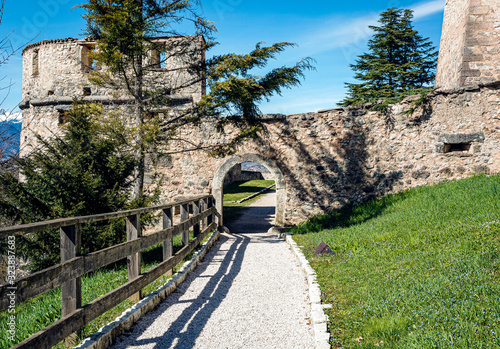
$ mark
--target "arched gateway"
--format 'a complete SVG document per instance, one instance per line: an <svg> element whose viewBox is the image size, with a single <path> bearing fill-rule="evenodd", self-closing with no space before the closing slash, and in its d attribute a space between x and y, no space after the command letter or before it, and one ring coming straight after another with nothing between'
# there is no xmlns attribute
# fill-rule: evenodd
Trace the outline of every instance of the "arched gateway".
<svg viewBox="0 0 500 349"><path fill-rule="evenodd" d="M223 188L224 178L229 171L236 165L246 162L254 162L263 165L271 172L276 184L276 192L277 196L276 203L276 211L275 226L284 226L284 218L286 197L284 177L279 167L272 161L258 154L250 153L246 153L229 157L216 171L213 181L213 194L215 198L217 210L221 213L221 225L223 222L222 214L223 210Z"/></svg>

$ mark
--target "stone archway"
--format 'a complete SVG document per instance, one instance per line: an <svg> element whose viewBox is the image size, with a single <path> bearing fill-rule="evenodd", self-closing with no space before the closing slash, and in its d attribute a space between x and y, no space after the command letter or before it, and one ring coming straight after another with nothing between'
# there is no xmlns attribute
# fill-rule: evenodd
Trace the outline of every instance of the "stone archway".
<svg viewBox="0 0 500 349"><path fill-rule="evenodd" d="M254 162L265 166L271 173L275 179L276 187L276 211L275 226L284 226L284 218L286 197L284 176L278 166L272 161L258 154L252 153L247 153L229 157L216 171L213 181L213 194L215 198L218 212L220 212L221 216L219 224L223 225L223 186L224 178L230 169L235 166L244 162Z"/></svg>

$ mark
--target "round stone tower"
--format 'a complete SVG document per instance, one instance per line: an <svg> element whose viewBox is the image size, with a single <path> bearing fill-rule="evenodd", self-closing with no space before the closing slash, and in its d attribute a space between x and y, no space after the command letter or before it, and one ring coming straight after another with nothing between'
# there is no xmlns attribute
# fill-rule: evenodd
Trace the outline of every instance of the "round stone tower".
<svg viewBox="0 0 500 349"><path fill-rule="evenodd" d="M66 112L70 109L75 97L88 101L99 102L109 109L115 109L126 106L131 100L124 92L101 87L90 83L88 78L90 72L103 69L89 59L89 52L95 47L95 42L85 39L65 38L67 39L45 40L26 46L23 51L23 75L22 92L23 100L19 106L22 111L23 121L20 149L21 156L29 151L37 144L35 133L45 138L58 133L59 127L67 121ZM186 36L184 37L163 37L154 39L159 43L164 45L165 50L181 46L185 55L174 54L168 55L153 51L145 59L145 64L149 65L149 72L146 78L146 87L151 88L169 86L173 92L169 97L170 103L163 111L160 106L159 111L170 113L200 100L204 92L204 81L190 73L186 67L195 60L204 59L203 36ZM181 45L174 43L182 40L189 44Z"/></svg>
<svg viewBox="0 0 500 349"><path fill-rule="evenodd" d="M451 89L469 85L489 83L500 80L500 0L446 0L436 79L436 86L445 89Z"/></svg>

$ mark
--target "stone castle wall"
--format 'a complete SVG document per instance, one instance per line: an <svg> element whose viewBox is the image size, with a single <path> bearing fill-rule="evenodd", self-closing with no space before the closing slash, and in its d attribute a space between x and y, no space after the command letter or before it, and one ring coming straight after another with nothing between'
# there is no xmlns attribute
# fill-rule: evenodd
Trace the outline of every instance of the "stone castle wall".
<svg viewBox="0 0 500 349"><path fill-rule="evenodd" d="M447 0L446 2L436 79L436 86L447 89L482 83L486 83L500 80L500 0Z"/></svg>
<svg viewBox="0 0 500 349"><path fill-rule="evenodd" d="M465 41L465 30L468 20L469 4L469 0L447 0L444 15L439 52L438 67L436 77L436 85L442 88L452 88L461 86L460 81L461 72L463 67L463 49Z"/></svg>
<svg viewBox="0 0 500 349"><path fill-rule="evenodd" d="M223 184L226 185L236 182L241 182L255 180L275 180L270 172L266 172L246 171L241 169L241 164L240 164L233 167L230 171L226 173Z"/></svg>
<svg viewBox="0 0 500 349"><path fill-rule="evenodd" d="M365 106L334 109L322 112L282 116L271 116L264 122L268 131L258 139L249 141L238 149L238 154L257 154L273 162L282 171L285 182L285 223L293 224L301 221L312 215L322 213L349 203L358 203L371 197L404 190L412 187L461 178L482 173L500 173L500 83L487 86L438 91L430 95L428 103L421 107L410 117L402 113L411 107L412 97L392 107L390 113L371 111ZM160 164L156 171L164 175L163 202L177 197L211 192L215 173L229 158L215 158L201 151L178 154ZM225 134L218 137L213 123L208 120L200 127L182 129L179 136L191 140L204 140L203 146L229 141L233 133L229 128ZM180 150L184 145L172 146L172 150Z"/></svg>
<svg viewBox="0 0 500 349"><path fill-rule="evenodd" d="M266 131L259 138L248 140L236 150L236 155L223 158L211 157L207 151L191 151L192 144L198 144L202 150L228 142L238 133L229 126L220 135L212 118L204 120L201 125L181 128L178 135L179 140L168 144L171 157L163 159L153 168L150 164L145 182L153 184L155 175L162 175L161 200L165 202L180 197L213 192L219 202L224 175L229 171L233 177L241 173L241 168L230 168L243 162L256 161L267 167L277 182L277 219L280 224L295 224L313 215L323 213L350 203L358 203L371 197L404 190L412 187L467 177L476 174L500 173L500 12L500 0L447 0L436 83L441 88L431 93L426 101L410 115L405 114L419 97L411 97L383 112L371 111L368 105L333 109L314 113L264 116ZM64 39L29 45L23 52L23 130L21 136L21 154L34 144L32 134L36 132L44 137L57 132L61 114L70 107L73 96L84 96L84 100L104 102L110 110L127 104L110 91L90 86L86 69L82 68L82 51L88 43L72 39ZM166 82L183 84L190 74L169 76L166 71L193 58L188 55L180 60L167 60L167 66L151 76L154 85ZM195 87L180 94L178 108L197 101L205 91L201 81Z"/></svg>

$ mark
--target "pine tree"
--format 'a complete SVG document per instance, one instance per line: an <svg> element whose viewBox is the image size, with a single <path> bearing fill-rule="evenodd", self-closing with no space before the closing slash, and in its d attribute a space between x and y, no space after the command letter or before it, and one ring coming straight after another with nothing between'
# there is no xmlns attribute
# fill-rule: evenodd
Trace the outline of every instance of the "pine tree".
<svg viewBox="0 0 500 349"><path fill-rule="evenodd" d="M354 77L362 83L345 83L348 91L346 98L339 103L339 105L346 106L376 101L381 99L394 101L409 95L420 93L427 89L434 80L438 53L428 38L424 38L412 27L413 10L390 8L381 14L379 20L380 26L369 26L375 33L368 43L369 52L359 56L355 64L349 65L356 73Z"/></svg>

